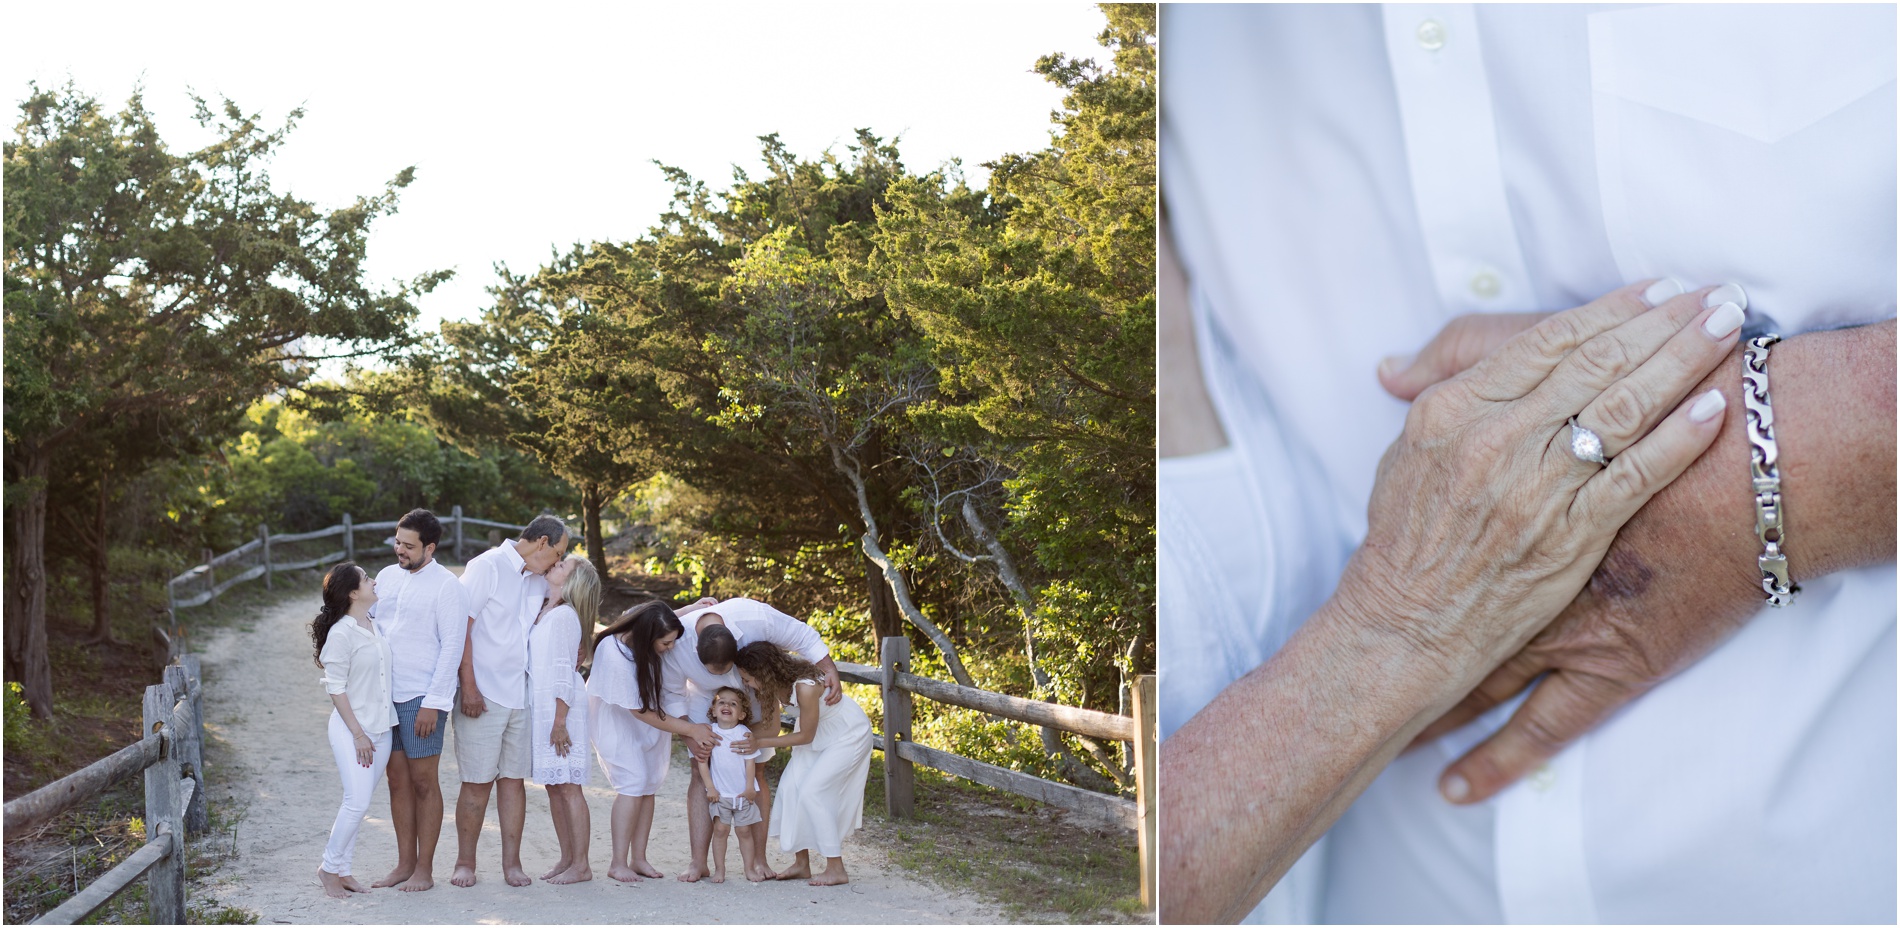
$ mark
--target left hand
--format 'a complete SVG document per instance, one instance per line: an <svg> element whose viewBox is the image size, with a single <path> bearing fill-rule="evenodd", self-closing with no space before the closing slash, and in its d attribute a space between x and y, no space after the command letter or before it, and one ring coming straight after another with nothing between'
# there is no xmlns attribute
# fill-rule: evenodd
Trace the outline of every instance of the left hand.
<svg viewBox="0 0 1900 928"><path fill-rule="evenodd" d="M415 719L414 732L418 739L428 739L434 733L438 720L439 710L424 707L418 709Z"/></svg>
<svg viewBox="0 0 1900 928"><path fill-rule="evenodd" d="M570 751L572 743L571 738L565 727L565 723L557 720L552 727L550 740L558 756L566 757Z"/></svg>
<svg viewBox="0 0 1900 928"><path fill-rule="evenodd" d="M1751 501L1745 492L1747 452L1744 415L1731 415L1713 446L1673 483L1662 490L1623 527L1583 591L1558 617L1413 741L1414 748L1440 737L1517 695L1542 674L1549 674L1502 728L1449 766L1441 777L1441 791L1463 804L1484 801L1527 775L1631 701L1701 658L1761 608ZM1380 370L1380 380L1388 391L1405 400L1478 361L1509 338L1543 318L1543 314L1487 314L1455 318L1406 366ZM1722 387L1732 409L1740 410L1739 348L1690 393Z"/></svg>
<svg viewBox="0 0 1900 928"><path fill-rule="evenodd" d="M737 740L731 743L730 748L733 753L742 755L751 753L759 747L755 742L753 734L745 727L739 725L738 730L744 733Z"/></svg>

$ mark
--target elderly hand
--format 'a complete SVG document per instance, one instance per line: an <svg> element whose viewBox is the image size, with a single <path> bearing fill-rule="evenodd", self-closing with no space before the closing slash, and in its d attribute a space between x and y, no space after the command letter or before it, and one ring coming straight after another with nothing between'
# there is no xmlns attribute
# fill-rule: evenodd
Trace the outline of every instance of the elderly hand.
<svg viewBox="0 0 1900 928"><path fill-rule="evenodd" d="M1748 455L1743 416L1730 416L1715 446L1629 520L1579 596L1547 627L1416 738L1417 747L1457 728L1544 678L1503 727L1445 769L1440 788L1454 803L1486 800L1531 772L1633 700L1697 661L1760 611L1763 601L1754 559L1761 546L1749 528L1754 517L1746 480ZM1477 362L1516 333L1544 318L1539 314L1460 316L1445 327L1414 359L1381 369L1381 380L1389 391L1405 399ZM1801 577L1892 556L1892 509L1862 506L1875 532L1850 544L1833 539L1843 525L1822 526L1827 501L1817 486L1802 495L1808 515ZM1865 339L1870 345L1840 345L1827 356L1863 358L1886 354L1886 363L1868 365L1873 387L1886 386L1884 403L1874 388L1852 390L1878 408L1892 408L1892 323L1862 331L1805 336L1776 349L1778 368L1797 369L1815 340ZM1721 388L1732 403L1740 401L1739 351L1733 351L1697 389ZM1843 481L1818 477L1831 455L1846 448L1818 448L1806 443L1805 471L1829 487ZM1791 379L1778 382L1777 409L1800 408L1805 385ZM1798 417L1796 426L1826 431L1815 408ZM1848 496L1891 501L1893 493L1876 489ZM1831 363L1823 367L1842 379L1852 375L1849 364ZM1891 432L1879 445L1892 452Z"/></svg>

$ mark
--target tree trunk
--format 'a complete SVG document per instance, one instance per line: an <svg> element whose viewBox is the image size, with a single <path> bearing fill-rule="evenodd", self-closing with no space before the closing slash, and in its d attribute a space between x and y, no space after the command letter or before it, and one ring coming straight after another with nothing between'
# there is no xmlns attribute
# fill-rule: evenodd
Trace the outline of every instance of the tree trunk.
<svg viewBox="0 0 1900 928"><path fill-rule="evenodd" d="M13 531L6 626L6 676L22 684L25 699L36 718L49 718L52 713L52 696L46 630L45 533L50 455L44 451L16 449L13 456L23 460L16 465L26 492L14 511Z"/></svg>
<svg viewBox="0 0 1900 928"><path fill-rule="evenodd" d="M600 514L604 504L604 495L598 483L587 483L583 490L583 509L584 539L589 560L595 568L603 587L608 579L607 559L601 525Z"/></svg>
<svg viewBox="0 0 1900 928"><path fill-rule="evenodd" d="M880 567L868 558L863 560L873 634L873 653L879 653L876 649L884 638L905 635L905 621L885 580Z"/></svg>
<svg viewBox="0 0 1900 928"><path fill-rule="evenodd" d="M93 530L90 564L94 624L89 638L94 643L119 643L113 638L107 606L109 563L108 499L111 485L109 473L100 474Z"/></svg>

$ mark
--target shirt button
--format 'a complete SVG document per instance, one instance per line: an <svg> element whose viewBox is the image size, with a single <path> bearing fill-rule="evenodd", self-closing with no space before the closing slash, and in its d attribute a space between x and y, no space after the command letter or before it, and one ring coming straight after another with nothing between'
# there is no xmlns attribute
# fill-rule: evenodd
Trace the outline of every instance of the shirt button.
<svg viewBox="0 0 1900 928"><path fill-rule="evenodd" d="M1468 284L1471 291L1474 295L1482 299L1491 299L1497 297L1501 291L1501 282L1497 275L1488 271L1482 271L1473 275Z"/></svg>
<svg viewBox="0 0 1900 928"><path fill-rule="evenodd" d="M1416 33L1417 41L1422 48L1428 51L1436 51L1442 48L1446 43L1446 32L1443 26L1437 21L1433 19L1427 19L1419 25Z"/></svg>
<svg viewBox="0 0 1900 928"><path fill-rule="evenodd" d="M1547 762L1534 769L1529 776L1528 781L1534 790L1540 792L1548 792L1555 786L1556 774Z"/></svg>

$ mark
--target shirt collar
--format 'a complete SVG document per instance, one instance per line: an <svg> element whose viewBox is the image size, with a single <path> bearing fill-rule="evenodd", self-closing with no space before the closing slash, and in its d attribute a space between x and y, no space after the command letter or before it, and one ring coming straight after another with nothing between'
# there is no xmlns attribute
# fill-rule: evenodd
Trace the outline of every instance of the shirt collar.
<svg viewBox="0 0 1900 928"><path fill-rule="evenodd" d="M515 547L515 541L505 541L501 547L504 558L508 560L517 573L525 572L526 568L525 560Z"/></svg>

